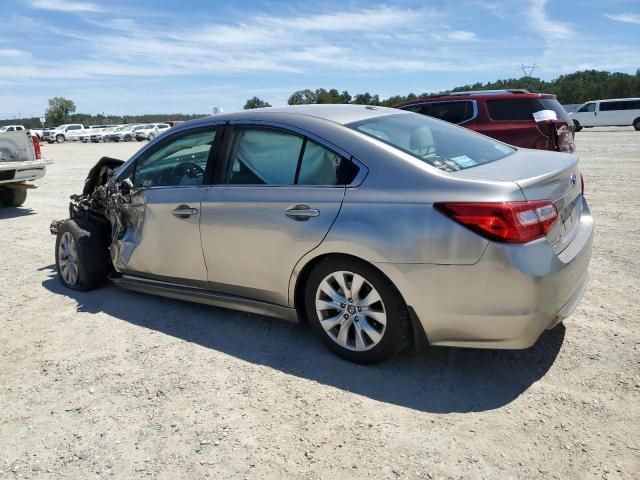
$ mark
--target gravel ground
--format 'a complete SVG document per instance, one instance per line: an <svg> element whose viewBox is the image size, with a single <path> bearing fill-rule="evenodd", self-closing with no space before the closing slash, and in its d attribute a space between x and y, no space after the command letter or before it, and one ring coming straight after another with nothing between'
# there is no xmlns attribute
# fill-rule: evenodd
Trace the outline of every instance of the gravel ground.
<svg viewBox="0 0 640 480"><path fill-rule="evenodd" d="M327 352L304 326L236 312L124 291L112 285L86 294L63 289L54 273L54 239L47 230L52 219L65 218L69 194L79 192L88 169L102 154L126 159L141 143L44 145L45 156L56 161L22 208L0 210L0 285L0 478L293 478L625 478L640 478L640 224L639 219L640 133L629 129L587 129L576 135L587 192L597 224L589 290L575 314L525 352L436 348L418 355L408 352L381 365L366 367L348 364Z"/></svg>

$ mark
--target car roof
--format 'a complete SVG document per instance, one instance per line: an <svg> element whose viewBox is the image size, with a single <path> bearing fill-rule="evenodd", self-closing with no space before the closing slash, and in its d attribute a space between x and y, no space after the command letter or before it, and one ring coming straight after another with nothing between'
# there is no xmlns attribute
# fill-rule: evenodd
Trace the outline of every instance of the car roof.
<svg viewBox="0 0 640 480"><path fill-rule="evenodd" d="M270 107L246 110L239 112L218 115L207 117L207 121L213 119L230 121L248 119L246 120L266 119L270 116L289 116L292 121L297 117L313 117L330 121L343 125L359 121L382 116L396 114L402 114L406 113L393 108L365 105L343 104L310 104L282 107Z"/></svg>
<svg viewBox="0 0 640 480"><path fill-rule="evenodd" d="M540 93L533 93L520 89L514 90L494 90L459 92L452 92L448 94L436 95L422 97L395 105L394 107L399 108L405 106L423 103L448 100L456 100L460 101L465 100L476 100L480 99L489 100L503 100L529 98L556 98L554 94Z"/></svg>

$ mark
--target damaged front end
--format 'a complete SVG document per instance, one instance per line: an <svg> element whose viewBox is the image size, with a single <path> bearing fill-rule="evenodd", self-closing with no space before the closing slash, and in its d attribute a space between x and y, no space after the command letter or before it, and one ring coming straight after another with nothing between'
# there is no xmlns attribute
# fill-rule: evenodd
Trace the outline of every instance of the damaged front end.
<svg viewBox="0 0 640 480"><path fill-rule="evenodd" d="M90 171L87 177L81 194L75 194L70 197L71 201L69 205L69 219L88 219L104 227L109 231L112 231L112 225L110 219L110 182L114 172L125 162L118 159L107 157L102 157ZM53 221L50 226L50 230L53 235L57 235L59 225L66 220Z"/></svg>
<svg viewBox="0 0 640 480"><path fill-rule="evenodd" d="M116 180L115 174L125 162L121 160L103 156L90 171L86 179L82 193L70 196L69 215L69 220L53 221L50 226L50 231L53 235L57 235L60 227L65 221L82 219L87 220L99 226L104 235L108 246L112 264L116 271L126 270L133 254L140 242L144 224L145 210L145 201L143 189L136 189L129 178L120 179Z"/></svg>

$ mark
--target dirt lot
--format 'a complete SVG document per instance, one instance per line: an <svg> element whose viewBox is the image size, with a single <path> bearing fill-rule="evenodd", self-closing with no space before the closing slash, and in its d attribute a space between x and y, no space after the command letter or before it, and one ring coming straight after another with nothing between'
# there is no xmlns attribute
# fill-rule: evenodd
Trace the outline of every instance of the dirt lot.
<svg viewBox="0 0 640 480"><path fill-rule="evenodd" d="M589 129L576 135L588 196L597 224L589 288L577 312L562 326L545 334L532 349L518 352L440 348L418 355L407 353L380 366L364 367L348 364L325 351L305 327L251 315L133 293L110 286L86 294L62 289L53 270L54 238L47 230L52 219L65 218L68 195L79 191L89 167L102 155L126 158L142 144L44 145L45 155L56 162L22 209L1 209L0 302L0 478L314 478L640 478L640 179L640 133L629 129Z"/></svg>

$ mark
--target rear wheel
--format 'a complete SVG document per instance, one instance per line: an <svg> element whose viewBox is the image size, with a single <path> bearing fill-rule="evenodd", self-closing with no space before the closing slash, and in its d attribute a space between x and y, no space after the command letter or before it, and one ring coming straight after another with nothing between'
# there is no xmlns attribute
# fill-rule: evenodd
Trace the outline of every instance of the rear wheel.
<svg viewBox="0 0 640 480"><path fill-rule="evenodd" d="M634 120L633 125L636 131L640 131L640 118Z"/></svg>
<svg viewBox="0 0 640 480"><path fill-rule="evenodd" d="M87 291L96 288L105 282L109 271L108 246L106 240L106 235L103 228L96 224L87 220L78 219L62 222L59 226L56 241L55 252L56 266L59 278L63 285L74 290Z"/></svg>
<svg viewBox="0 0 640 480"><path fill-rule="evenodd" d="M132 136L128 134L124 136L124 141L128 142L132 141Z"/></svg>
<svg viewBox="0 0 640 480"><path fill-rule="evenodd" d="M348 257L336 256L321 261L310 274L305 289L305 306L307 317L317 333L328 348L341 357L353 362L367 364L377 363L389 357L403 346L403 340L408 337L409 327L408 310L399 292L382 273L365 262Z"/></svg>
<svg viewBox="0 0 640 480"><path fill-rule="evenodd" d="M25 188L4 187L0 187L0 205L7 207L17 207L22 205L26 201L27 195L27 189Z"/></svg>
<svg viewBox="0 0 640 480"><path fill-rule="evenodd" d="M577 132L581 131L583 127L582 127L578 121L574 120L573 119L574 127L574 131Z"/></svg>

